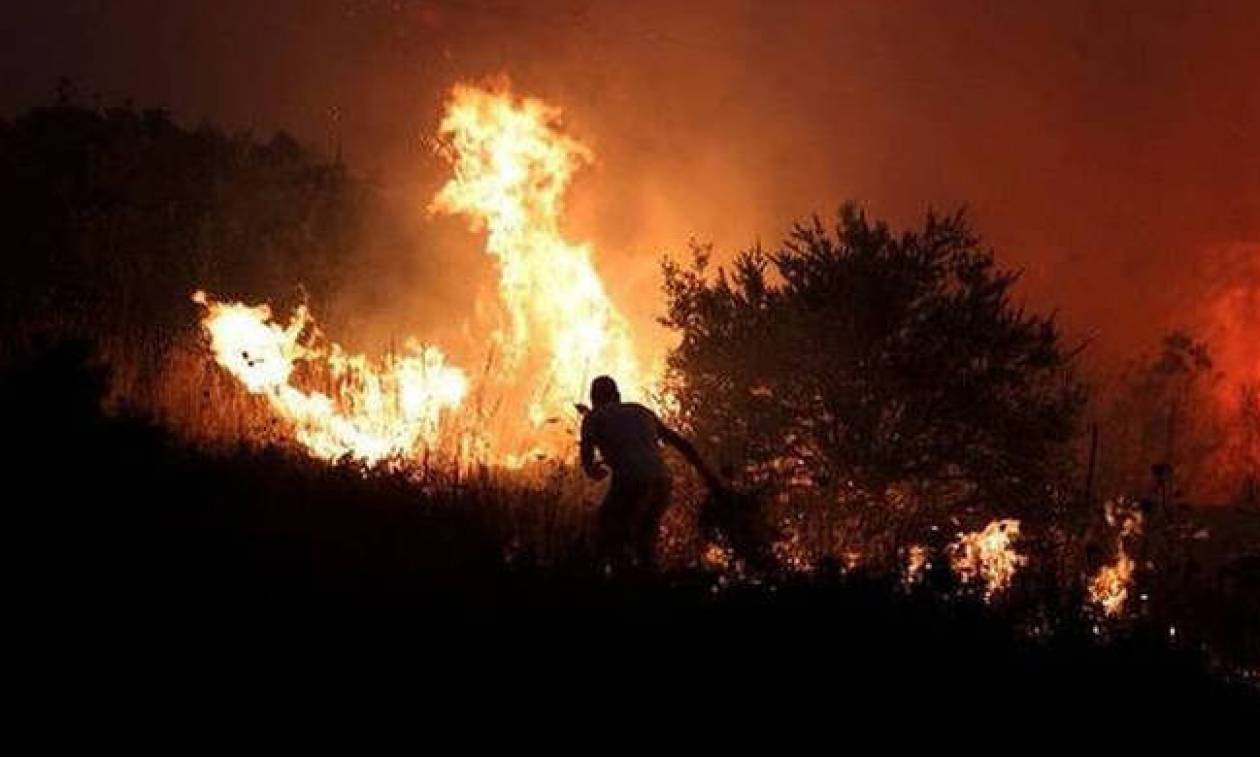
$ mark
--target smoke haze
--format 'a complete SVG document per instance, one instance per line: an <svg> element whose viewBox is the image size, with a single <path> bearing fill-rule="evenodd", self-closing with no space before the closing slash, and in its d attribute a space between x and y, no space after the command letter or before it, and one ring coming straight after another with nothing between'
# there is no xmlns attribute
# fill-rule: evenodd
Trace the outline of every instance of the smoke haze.
<svg viewBox="0 0 1260 757"><path fill-rule="evenodd" d="M426 146L451 83L505 73L517 90L563 106L570 128L594 149L598 163L580 174L570 194L568 237L592 242L612 294L641 333L655 334L661 253L684 254L688 238L714 242L722 255L757 242L774 245L793 221L853 199L897 225L913 223L929 208L969 207L980 230L1005 264L1025 269L1021 292L1034 307L1059 310L1075 337L1093 336L1099 356L1124 356L1153 344L1161 332L1204 318L1198 303L1256 254L1260 230L1260 6L1247 2L1109 4L1077 1L1047 4L988 2L711 3L271 1L9 3L0 16L4 114L47 101L57 76L69 76L86 102L166 104L182 122L211 121L228 129L285 130L324 152L340 146L351 169L375 177L399 214L358 265L363 328L431 332L464 315L493 278L493 262L459 219L428 217L423 210L446 171Z"/></svg>

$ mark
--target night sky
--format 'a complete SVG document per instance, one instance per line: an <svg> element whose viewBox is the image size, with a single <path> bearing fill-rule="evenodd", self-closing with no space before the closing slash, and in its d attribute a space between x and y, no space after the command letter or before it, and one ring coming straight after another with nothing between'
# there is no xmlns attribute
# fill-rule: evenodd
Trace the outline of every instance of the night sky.
<svg viewBox="0 0 1260 757"><path fill-rule="evenodd" d="M58 76L73 78L85 103L165 105L187 125L207 119L230 131L285 129L319 150L331 149L330 109L338 109L346 161L356 171L373 177L425 227L406 286L445 308L464 295L464 272L488 265L458 221L426 219L422 210L444 170L422 144L437 120L444 92L455 81L506 72L517 89L563 105L572 128L599 156L571 193L570 236L594 242L615 298L626 304L637 324L650 323L658 303L656 261L663 252L682 253L689 237L714 241L721 251L779 239L791 221L854 198L898 225L915 221L929 206L948 210L965 203L1004 262L1026 269L1022 292L1037 307L1059 309L1074 334L1096 333L1100 352L1118 355L1149 345L1167 327L1192 324L1205 293L1256 268L1260 236L1260 2L856 2L812 3L716 2L351 2L346 0L10 2L0 12L0 109L6 117L49 100Z"/></svg>

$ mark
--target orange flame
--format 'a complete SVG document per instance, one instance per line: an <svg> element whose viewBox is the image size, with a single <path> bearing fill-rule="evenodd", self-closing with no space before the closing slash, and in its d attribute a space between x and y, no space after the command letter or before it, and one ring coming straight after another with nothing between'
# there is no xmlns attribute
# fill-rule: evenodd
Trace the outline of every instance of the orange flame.
<svg viewBox="0 0 1260 757"><path fill-rule="evenodd" d="M535 427L583 397L588 380L601 373L614 374L625 387L639 388L640 379L628 325L609 298L593 263L591 247L566 241L559 232L564 196L575 170L593 158L590 149L559 131L561 110L534 98L515 99L510 92L456 85L438 131L454 173L430 204L429 211L468 215L474 230L487 230L486 250L498 259L500 267L499 291L510 318L510 331L493 335L504 346L509 370L532 377L527 412Z"/></svg>
<svg viewBox="0 0 1260 757"><path fill-rule="evenodd" d="M910 586L923 582L931 565L927 548L923 545L913 544L907 550L905 556L905 564L902 577L903 585Z"/></svg>
<svg viewBox="0 0 1260 757"><path fill-rule="evenodd" d="M1126 540L1142 532L1142 514L1125 501L1105 503L1105 515L1108 525L1119 528L1116 543L1116 558L1113 564L1103 566L1090 582L1088 589L1091 601L1103 610L1105 616L1114 617L1122 613L1127 603L1134 573L1135 563L1126 550Z"/></svg>
<svg viewBox="0 0 1260 757"><path fill-rule="evenodd" d="M287 327L273 322L269 307L216 302L200 291L192 298L206 309L202 324L217 362L234 375L249 392L265 396L274 411L293 425L295 436L313 455L330 461L347 456L369 463L407 456L435 442L444 411L459 406L468 388L464 373L447 365L440 350L410 342L405 353L374 364L361 355L347 353L334 343L323 347L306 307L297 308ZM294 375L303 363L315 363L325 370L332 389L329 393L302 390L294 384Z"/></svg>
<svg viewBox="0 0 1260 757"><path fill-rule="evenodd" d="M1020 521L1013 519L993 520L981 531L959 534L957 539L948 549L952 569L963 584L983 583L985 600L991 599L995 594L1008 589L1017 570L1028 563L1028 558L1018 553L1013 547L1013 543L1020 535Z"/></svg>
<svg viewBox="0 0 1260 757"><path fill-rule="evenodd" d="M545 424L570 412L595 374L614 374L629 396L644 389L627 322L613 305L594 266L591 247L566 241L559 232L564 196L574 172L593 158L590 150L560 130L560 110L534 98L517 98L505 86L491 89L458 84L452 91L439 130L440 153L451 163L452 176L431 202L429 211L468 215L474 230L487 229L486 250L499 261L499 291L510 325L490 335L502 349L503 361L486 380L504 398L493 434L487 418L466 412L457 448L481 460L516 466L539 454L555 454L573 446L569 439L543 433ZM217 362L235 376L249 392L266 396L276 413L295 427L295 437L315 456L332 460L346 455L371 463L412 454L436 444L444 417L459 408L470 389L464 373L447 365L443 352L411 340L404 355L376 361L346 352L335 344L319 347L316 333L305 342L302 335L315 329L309 312L301 306L287 325L274 324L269 307L216 302L200 291L193 298L206 309L202 324ZM330 394L301 388L298 366L304 364L331 381L337 391Z"/></svg>

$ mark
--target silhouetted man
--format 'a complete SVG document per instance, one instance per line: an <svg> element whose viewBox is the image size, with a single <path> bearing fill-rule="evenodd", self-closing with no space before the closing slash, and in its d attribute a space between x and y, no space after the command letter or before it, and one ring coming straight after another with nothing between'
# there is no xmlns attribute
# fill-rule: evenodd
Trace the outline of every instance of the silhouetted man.
<svg viewBox="0 0 1260 757"><path fill-rule="evenodd" d="M676 448L712 488L721 484L687 440L663 424L651 410L637 403L622 403L616 382L608 376L600 376L592 382L590 393L593 409L579 408L584 414L581 430L581 462L586 475L595 480L602 480L612 469L612 479L598 515L597 538L601 555L615 559L627 556L642 567L651 566L659 523L669 503L671 479L661 453L661 442ZM596 449L604 462L596 462Z"/></svg>

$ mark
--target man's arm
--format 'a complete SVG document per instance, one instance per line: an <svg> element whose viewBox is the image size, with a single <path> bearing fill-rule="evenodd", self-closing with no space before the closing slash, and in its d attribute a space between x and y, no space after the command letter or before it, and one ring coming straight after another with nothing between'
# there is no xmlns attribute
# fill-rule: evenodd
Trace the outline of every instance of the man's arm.
<svg viewBox="0 0 1260 757"><path fill-rule="evenodd" d="M589 426L589 410L583 413L580 440L580 460L583 470L588 477L594 480L601 480L607 476L608 472L606 467L595 460L595 446ZM582 406L578 406L580 413Z"/></svg>
<svg viewBox="0 0 1260 757"><path fill-rule="evenodd" d="M722 481L708 466L690 441L661 422L659 428L659 436L663 442L675 448L693 467L709 487L713 489L720 489L724 488Z"/></svg>

